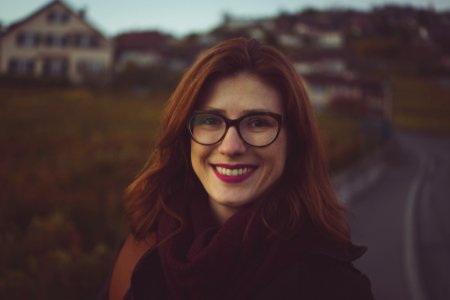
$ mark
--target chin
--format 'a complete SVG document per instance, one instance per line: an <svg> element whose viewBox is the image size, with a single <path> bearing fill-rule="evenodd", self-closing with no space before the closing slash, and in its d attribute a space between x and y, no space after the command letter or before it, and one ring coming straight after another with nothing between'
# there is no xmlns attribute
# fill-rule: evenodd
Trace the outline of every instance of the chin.
<svg viewBox="0 0 450 300"><path fill-rule="evenodd" d="M215 201L216 202L221 205L237 209L241 207L245 206L253 202L256 197L242 197L242 194L236 195L237 196L230 195L224 198L222 193L222 197L217 197Z"/></svg>

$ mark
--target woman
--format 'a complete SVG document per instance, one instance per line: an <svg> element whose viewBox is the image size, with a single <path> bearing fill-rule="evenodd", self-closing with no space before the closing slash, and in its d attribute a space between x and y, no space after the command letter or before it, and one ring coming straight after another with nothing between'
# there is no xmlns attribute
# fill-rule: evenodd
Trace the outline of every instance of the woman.
<svg viewBox="0 0 450 300"><path fill-rule="evenodd" d="M244 37L223 42L202 54L184 76L169 100L163 119L162 128L150 161L127 191L126 208L132 232L123 245L114 268L109 289L109 299L372 299L368 278L352 267L351 262L363 254L366 249L352 245L343 209L338 203L330 182L322 154L316 122L302 81L287 58L275 49Z"/></svg>

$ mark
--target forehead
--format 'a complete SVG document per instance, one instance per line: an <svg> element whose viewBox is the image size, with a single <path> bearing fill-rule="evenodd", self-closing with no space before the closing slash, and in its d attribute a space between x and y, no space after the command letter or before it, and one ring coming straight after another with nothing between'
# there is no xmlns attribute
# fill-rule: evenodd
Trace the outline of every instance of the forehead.
<svg viewBox="0 0 450 300"><path fill-rule="evenodd" d="M200 109L212 109L220 111L229 116L237 117L247 112L256 111L268 111L282 114L283 112L280 96L277 90L273 87L265 82L255 75L247 73L241 73L237 75L223 78L216 81L209 89L200 105Z"/></svg>

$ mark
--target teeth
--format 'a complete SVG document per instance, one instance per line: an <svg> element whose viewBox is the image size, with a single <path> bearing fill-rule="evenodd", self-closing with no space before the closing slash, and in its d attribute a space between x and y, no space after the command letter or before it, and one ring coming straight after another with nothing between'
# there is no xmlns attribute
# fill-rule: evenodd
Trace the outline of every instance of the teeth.
<svg viewBox="0 0 450 300"><path fill-rule="evenodd" d="M223 175L230 176L239 176L247 173L252 169L248 168L230 169L229 169L217 166L216 168L219 173Z"/></svg>

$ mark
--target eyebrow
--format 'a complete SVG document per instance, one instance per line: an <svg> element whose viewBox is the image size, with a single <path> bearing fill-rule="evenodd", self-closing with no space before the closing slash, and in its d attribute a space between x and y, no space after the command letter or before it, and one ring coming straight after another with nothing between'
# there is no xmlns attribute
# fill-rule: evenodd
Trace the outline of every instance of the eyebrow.
<svg viewBox="0 0 450 300"><path fill-rule="evenodd" d="M244 110L241 112L243 116L244 115L254 113L279 113L274 111L266 109L246 109L248 110ZM226 110L208 107L205 108L197 110L195 110L199 112L210 113L216 113L224 115L226 115Z"/></svg>

